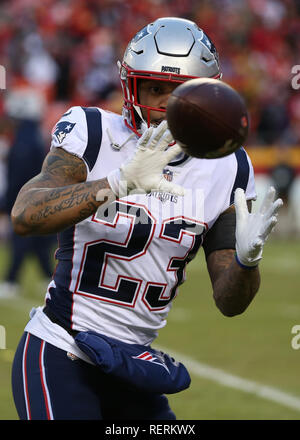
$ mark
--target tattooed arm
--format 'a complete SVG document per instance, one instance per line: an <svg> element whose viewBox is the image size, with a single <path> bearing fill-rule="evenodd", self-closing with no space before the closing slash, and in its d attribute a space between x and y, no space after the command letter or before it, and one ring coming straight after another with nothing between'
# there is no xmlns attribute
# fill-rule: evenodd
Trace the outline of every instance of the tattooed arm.
<svg viewBox="0 0 300 440"><path fill-rule="evenodd" d="M43 164L41 172L22 187L15 202L11 215L13 226L16 233L20 235L48 234L60 231L85 219L95 212L98 208L107 198L100 202L96 200L96 195L101 188L108 197L114 197L106 178L89 182L85 182L87 173L85 164L83 160L67 152L61 148L55 148L49 152Z"/></svg>
<svg viewBox="0 0 300 440"><path fill-rule="evenodd" d="M213 295L216 305L225 316L233 316L243 313L252 301L259 288L260 282L260 276L258 267L250 269L245 269L239 266L236 261L234 255L236 250L230 249L212 251L207 260L207 266L213 288ZM231 206L230 210L235 208Z"/></svg>

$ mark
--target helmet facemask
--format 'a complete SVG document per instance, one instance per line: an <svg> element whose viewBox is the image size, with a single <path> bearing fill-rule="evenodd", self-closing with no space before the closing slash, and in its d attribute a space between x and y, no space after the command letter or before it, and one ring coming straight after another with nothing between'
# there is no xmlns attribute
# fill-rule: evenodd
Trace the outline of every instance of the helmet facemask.
<svg viewBox="0 0 300 440"><path fill-rule="evenodd" d="M152 110L157 112L166 113L166 109L144 105L139 100L138 85L138 81L142 79L171 82L179 85L184 82L195 77L191 76L179 75L168 73L160 73L149 71L135 71L124 63L119 64L120 72L120 77L124 98L123 115L125 118L125 124L137 134L139 135L143 122L148 127L151 125L150 112ZM142 113L142 109L145 109L147 115L145 119ZM131 120L132 125L128 124ZM163 114L161 118L165 118Z"/></svg>

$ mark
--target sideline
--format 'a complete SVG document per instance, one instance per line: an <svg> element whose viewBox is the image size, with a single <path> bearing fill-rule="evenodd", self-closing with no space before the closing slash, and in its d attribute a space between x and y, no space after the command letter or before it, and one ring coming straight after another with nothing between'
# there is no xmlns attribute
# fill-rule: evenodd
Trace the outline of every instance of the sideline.
<svg viewBox="0 0 300 440"><path fill-rule="evenodd" d="M178 359L183 363L191 373L199 377L207 379L220 384L220 385L229 387L255 395L259 397L279 404L300 412L300 398L289 394L278 389L230 374L222 370L199 362L183 354L161 346L154 346L159 350L166 352Z"/></svg>

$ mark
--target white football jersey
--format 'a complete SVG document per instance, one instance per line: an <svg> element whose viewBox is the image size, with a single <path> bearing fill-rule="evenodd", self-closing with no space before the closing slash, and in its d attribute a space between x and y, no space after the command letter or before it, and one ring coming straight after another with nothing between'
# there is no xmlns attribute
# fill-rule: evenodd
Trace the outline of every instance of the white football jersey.
<svg viewBox="0 0 300 440"><path fill-rule="evenodd" d="M245 150L241 148L235 153L220 159L198 159L189 157L183 153L173 160L163 171L164 177L185 188L185 197L157 191L146 194L132 194L100 207L94 215L58 234L57 266L45 298L47 306L64 326L80 331L93 330L129 343L150 344L156 337L159 329L165 326L167 316L180 285L184 282L186 265L197 253L207 232L222 212L232 205L235 188L240 187L245 190L247 199L255 199L253 168ZM79 107L73 107L62 116L53 131L51 148L59 147L83 159L87 168L87 182L103 178L111 171L118 168L134 154L138 138L125 126L122 116L96 108ZM40 307L27 325L26 330L59 347L85 358L75 345L72 337L61 327L49 320Z"/></svg>

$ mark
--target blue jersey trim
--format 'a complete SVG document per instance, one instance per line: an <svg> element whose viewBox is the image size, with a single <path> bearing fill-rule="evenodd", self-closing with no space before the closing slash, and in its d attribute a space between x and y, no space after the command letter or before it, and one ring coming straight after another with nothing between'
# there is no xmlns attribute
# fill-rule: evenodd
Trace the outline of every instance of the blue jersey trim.
<svg viewBox="0 0 300 440"><path fill-rule="evenodd" d="M235 190L238 188L242 188L245 192L247 187L249 179L250 169L246 153L244 149L242 148L241 148L235 152L235 154L237 162L237 172L234 184L232 190L230 200L230 204L234 204L234 196Z"/></svg>
<svg viewBox="0 0 300 440"><path fill-rule="evenodd" d="M73 266L74 236L75 230L75 225L58 234L58 241L59 247L56 253L56 259L59 260L53 277L56 287L51 287L49 291L52 299L47 299L46 303L52 312L66 327L71 328L72 324L73 293L69 290Z"/></svg>
<svg viewBox="0 0 300 440"><path fill-rule="evenodd" d="M82 107L83 111L85 112L87 124L88 142L85 151L83 155L83 159L88 163L89 171L92 171L97 159L100 150L102 139L102 121L101 112L97 108L93 107Z"/></svg>
<svg viewBox="0 0 300 440"><path fill-rule="evenodd" d="M174 161L169 163L168 165L171 166L177 166L183 164L186 160L190 158L190 156L186 154L184 154L184 156L178 160L174 160Z"/></svg>

